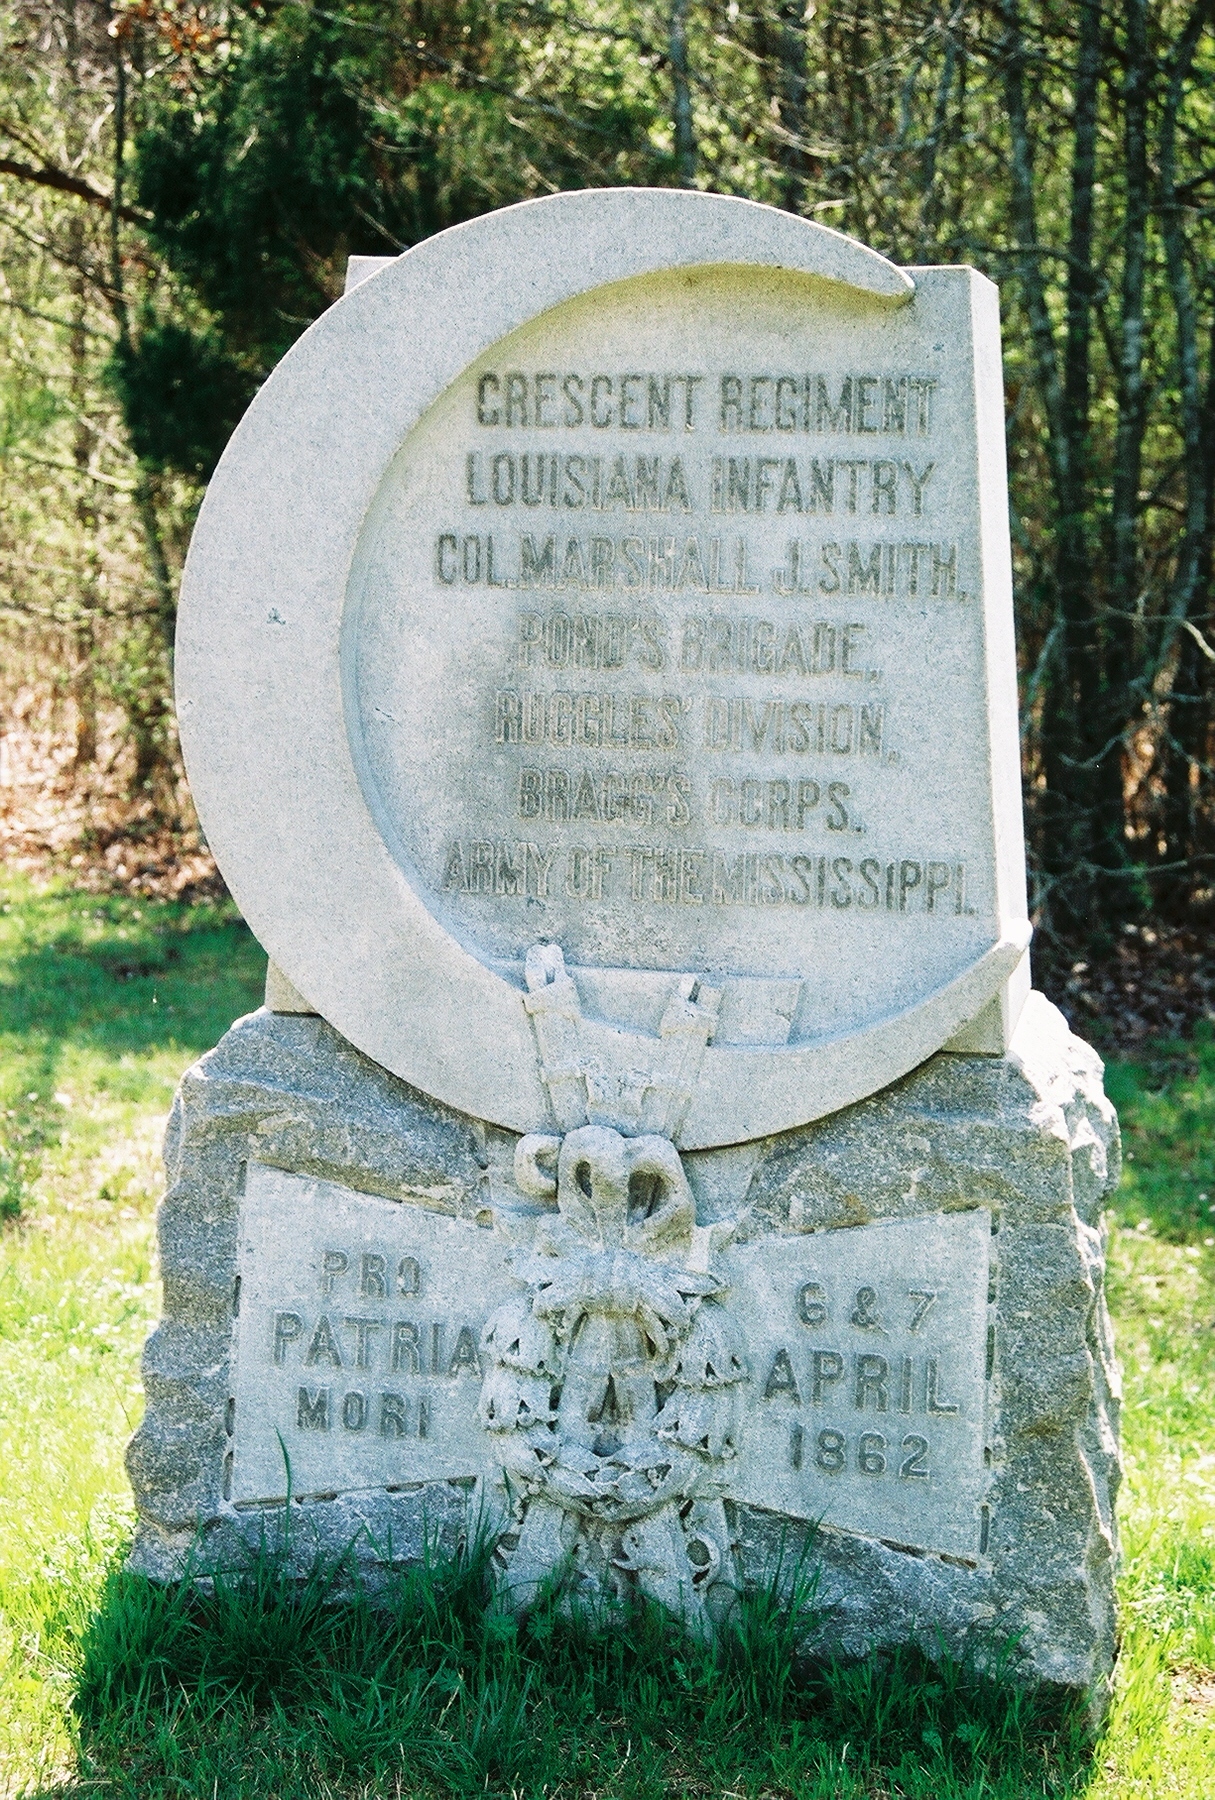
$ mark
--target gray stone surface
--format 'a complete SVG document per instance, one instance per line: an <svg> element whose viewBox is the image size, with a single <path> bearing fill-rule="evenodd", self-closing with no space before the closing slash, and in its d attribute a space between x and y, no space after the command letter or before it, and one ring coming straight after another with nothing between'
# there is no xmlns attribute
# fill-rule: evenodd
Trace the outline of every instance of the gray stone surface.
<svg viewBox="0 0 1215 1800"><path fill-rule="evenodd" d="M128 1452L140 1518L134 1564L161 1579L229 1563L268 1541L300 1567L348 1551L365 1577L487 1529L501 1600L521 1608L554 1576L572 1600L646 1593L711 1633L737 1590L808 1553L820 1572L818 1648L849 1654L910 1641L1004 1659L1024 1677L1103 1691L1112 1659L1117 1387L1104 1305L1101 1202L1116 1176L1117 1130L1096 1059L1029 984L996 290L973 270L904 270L823 226L719 195L616 191L559 195L470 222L395 258L352 261L346 296L305 334L260 392L208 487L183 585L177 664L182 739L197 806L225 878L271 957L265 1005L184 1076L170 1126L161 1235L164 1317L145 1351L146 1417Z"/></svg>
<svg viewBox="0 0 1215 1800"><path fill-rule="evenodd" d="M167 1138L169 1188L159 1217L165 1313L144 1354L148 1412L127 1453L140 1516L134 1566L165 1579L287 1535L297 1565L350 1547L366 1574L420 1555L428 1535L450 1543L481 1516L503 1519L502 1576L519 1598L563 1545L588 1585L635 1584L673 1603L672 1558L693 1568L695 1606L719 1612L732 1582L762 1580L783 1546L786 1563L821 1512L810 1553L821 1568L819 1648L851 1654L908 1641L1010 1659L1022 1677L1102 1690L1113 1659L1117 1385L1103 1294L1102 1202L1117 1176L1117 1129L1095 1054L1034 994L1005 1057L941 1053L897 1084L828 1120L743 1147L678 1157L663 1136L620 1136L622 1096L599 1098L603 1123L566 1122L564 1138L521 1138L443 1108L369 1061L318 1016L259 1012L242 1021L183 1078ZM490 1319L477 1356L443 1391L463 1395L459 1443L479 1445L482 1463L444 1454L444 1439L351 1430L326 1487L311 1476L290 1501L266 1443L277 1418L290 1441L295 1339L283 1351L288 1413L273 1414L273 1313L315 1308L329 1223L344 1245L385 1257L412 1231L421 1266L460 1286L445 1245L474 1240L491 1258L465 1289L467 1311ZM651 1498L630 1499L645 1462L628 1430L590 1446L555 1395L542 1425L501 1416L556 1355L571 1391L570 1305L615 1333L606 1365L644 1388L668 1373L649 1441L671 1447ZM952 1495L900 1476L888 1455L917 1424ZM850 1359L845 1380L813 1395L813 1348ZM867 1392L853 1386L861 1356L883 1357L890 1384L882 1417L878 1364ZM357 1330L342 1313L342 1380L359 1384ZM497 1311L492 1244L514 1251ZM540 1429L557 1448L540 1471L529 1448ZM674 1369L653 1337L665 1330L679 1354ZM568 1284L564 1313L548 1304L554 1281ZM918 1324L906 1300L937 1292Z"/></svg>
<svg viewBox="0 0 1215 1800"><path fill-rule="evenodd" d="M894 1081L945 1045L1003 1053L1029 983L997 294L969 268L904 269L822 225L739 200L686 190L555 194L442 232L385 265L353 267L349 291L304 335L259 392L210 482L183 579L176 666L181 738L195 802L226 881L289 988L380 1064L451 1105L515 1131L548 1130L551 1100L534 1062L527 957L539 939L562 945L590 1055L616 1081L648 1062L658 1023L688 977L720 995L715 1027L673 1139L685 1151L739 1143L825 1116Z"/></svg>
<svg viewBox="0 0 1215 1800"><path fill-rule="evenodd" d="M992 1214L984 1207L818 1232L748 1231L749 1166L734 1184L729 1223L696 1224L693 1194L666 1142L587 1126L568 1135L562 1153L666 1171L684 1223L656 1245L649 1218L622 1227L619 1245L602 1251L582 1205L527 1206L525 1193L499 1191L475 1221L249 1162L239 1211L238 1282L224 1496L238 1511L295 1497L302 1502L441 1480L473 1480L487 1516L509 1516L508 1480L528 1490L539 1450L559 1497L592 1501L586 1515L628 1522L653 1510L654 1490L631 1490L625 1468L671 1466L680 1500L728 1500L974 1561L987 1537L987 1354L993 1243ZM614 1385L612 1445L595 1450L604 1435L605 1344ZM728 1538L721 1519L711 1558L723 1580L731 1574ZM692 1376L700 1343L706 1367Z"/></svg>

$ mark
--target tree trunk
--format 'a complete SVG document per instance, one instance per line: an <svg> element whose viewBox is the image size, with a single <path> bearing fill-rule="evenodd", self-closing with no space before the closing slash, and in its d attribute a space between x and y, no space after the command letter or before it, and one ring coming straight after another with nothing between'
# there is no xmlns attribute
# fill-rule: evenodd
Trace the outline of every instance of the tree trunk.
<svg viewBox="0 0 1215 1800"><path fill-rule="evenodd" d="M781 173L781 205L789 211L798 215L804 210L808 169L804 144L807 120L807 39L804 0L778 0L779 118L786 137L779 149Z"/></svg>
<svg viewBox="0 0 1215 1800"><path fill-rule="evenodd" d="M948 124L950 95L954 85L958 64L957 39L950 20L945 20L946 44L937 83L932 124L923 152L921 164L921 183L917 239L916 262L928 261L937 245L942 213L938 180L939 157Z"/></svg>
<svg viewBox="0 0 1215 1800"><path fill-rule="evenodd" d="M1066 447L1060 460L1057 573L1063 624L1062 643L1067 680L1061 698L1075 713L1064 734L1072 749L1061 753L1054 777L1071 817L1067 858L1073 867L1063 871L1071 895L1066 910L1080 924L1088 921L1094 904L1092 884L1096 869L1109 865L1106 841L1111 832L1121 836L1123 819L1120 784L1114 818L1102 801L1108 764L1121 764L1118 747L1109 745L1110 725L1103 703L1102 650L1095 609L1095 563L1092 527L1090 426L1093 311L1096 288L1093 253L1098 98L1101 69L1102 8L1099 0L1084 0L1079 10L1079 36L1073 85L1074 97L1061 418Z"/></svg>
<svg viewBox="0 0 1215 1800"><path fill-rule="evenodd" d="M1147 0L1126 0L1122 12L1125 28L1125 73L1122 87L1125 197L1122 276L1118 338L1118 410L1112 479L1110 612L1105 631L1106 697L1100 729L1111 739L1123 732L1140 712L1144 693L1134 680L1136 658L1134 640L1140 573L1138 542L1141 502L1143 441L1146 419L1144 368L1145 285L1149 191L1148 162L1148 112L1152 75L1147 36ZM1123 752L1121 742L1107 754L1102 773L1105 848L1110 868L1127 862L1123 824Z"/></svg>
<svg viewBox="0 0 1215 1800"><path fill-rule="evenodd" d="M81 542L81 568L73 612L73 663L70 686L75 710L73 764L77 774L94 762L97 754L96 615L100 594L97 543L99 521L92 482L88 478L91 438L85 415L87 404L86 376L88 356L86 325L87 298L84 278L79 269L84 257L84 232L79 214L74 214L69 225L69 250L74 266L71 279L72 305L72 328L69 334L69 394L77 414L72 457L79 472L74 509Z"/></svg>
<svg viewBox="0 0 1215 1800"><path fill-rule="evenodd" d="M150 693L129 717L136 746L136 766L132 787L139 791L151 789L165 759L168 720L170 716L175 625L175 598L156 503L152 475L142 462L136 462L135 497L156 600L155 618L164 653L167 678L156 693ZM122 29L114 33L114 82L112 207L110 217L110 302L118 329L120 348L129 352L132 343L129 306L126 295L121 246L121 211L124 187L127 122L127 73Z"/></svg>
<svg viewBox="0 0 1215 1800"><path fill-rule="evenodd" d="M689 0L673 0L669 25L669 55L672 73L675 152L676 169L680 185L687 188L696 187L697 153L692 112L687 41L687 19Z"/></svg>
<svg viewBox="0 0 1215 1800"><path fill-rule="evenodd" d="M1025 94L1027 57L1018 0L1003 4L1002 85L1010 138L1011 211L1017 240L1016 267L1029 321L1034 375L1047 426L1046 454L1053 492L1057 539L1053 573L1056 619L1049 634L1055 643L1054 666L1044 679L1039 749L1047 788L1036 809L1043 925L1071 936L1091 922L1098 838L1095 772L1101 749L1101 718L1098 653L1092 606L1092 562L1087 543L1087 443L1090 379L1089 349L1093 300L1092 235L1097 83L1100 71L1100 8L1096 0L1085 0L1075 76L1075 132L1072 155L1067 332L1062 380L1047 296L1037 218L1035 157Z"/></svg>
<svg viewBox="0 0 1215 1800"><path fill-rule="evenodd" d="M1203 631L1210 598L1212 514L1212 471L1215 464L1215 323L1212 328L1212 360L1204 396L1199 371L1197 307L1186 252L1182 208L1176 185L1177 122L1201 34L1212 12L1211 0L1197 0L1170 59L1161 126L1159 161L1160 216L1169 290L1175 316L1185 499L1184 530L1156 661L1159 670L1177 655L1169 699L1167 735L1162 745L1165 793L1163 829L1165 863L1187 862L1199 853L1195 777L1206 751L1211 664ZM1168 883L1175 902L1190 886L1183 874Z"/></svg>

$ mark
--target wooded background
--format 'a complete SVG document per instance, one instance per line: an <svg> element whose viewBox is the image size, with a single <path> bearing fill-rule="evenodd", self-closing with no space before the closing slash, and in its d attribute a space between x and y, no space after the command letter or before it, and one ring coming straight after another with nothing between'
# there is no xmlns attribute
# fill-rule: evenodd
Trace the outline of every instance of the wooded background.
<svg viewBox="0 0 1215 1800"><path fill-rule="evenodd" d="M854 234L900 263L973 263L1002 285L1027 822L1039 949L1060 957L1102 953L1118 933L1153 919L1201 927L1215 918L1215 262L1215 0L750 0L555 0L370 0L326 6L302 0L0 0L0 732L0 748L37 728L56 782L88 797L81 832L98 837L103 790L112 832L187 829L170 700L175 587L204 483L246 402L299 332L341 292L348 254L391 254L485 209L564 188L622 184L697 186L763 200Z"/></svg>

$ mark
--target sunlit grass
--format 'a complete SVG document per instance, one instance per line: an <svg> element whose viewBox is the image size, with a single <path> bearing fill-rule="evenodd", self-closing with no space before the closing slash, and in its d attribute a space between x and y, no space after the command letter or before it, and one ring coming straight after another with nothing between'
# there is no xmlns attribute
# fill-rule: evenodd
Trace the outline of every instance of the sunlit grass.
<svg viewBox="0 0 1215 1800"><path fill-rule="evenodd" d="M260 998L263 958L233 914L34 891L11 882L0 896L0 1204L21 1215L5 1227L0 1292L0 1792L229 1800L467 1793L629 1796L794 1796L802 1800L1020 1800L1033 1794L1209 1800L1215 1790L1215 1262L1211 1134L1215 1119L1215 1050L1207 1039L1110 1069L1132 1159L1114 1216L1110 1289L1125 1380L1122 1609L1124 1637L1111 1724L1091 1755L1064 1715L1016 1714L959 1670L938 1676L909 1662L818 1676L796 1696L740 1707L721 1671L658 1633L621 1665L552 1624L516 1638L455 1598L463 1639L448 1621L420 1657L358 1611L301 1628L269 1587L237 1626L196 1614L169 1656L160 1599L118 1572L132 1517L121 1452L139 1414L138 1349L157 1307L151 1214L160 1189L159 1136L179 1072ZM169 1680L104 1696L105 1670L122 1681L162 1656ZM289 1647L267 1672L265 1644Z"/></svg>
<svg viewBox="0 0 1215 1800"><path fill-rule="evenodd" d="M142 1408L137 1355L160 1299L154 1275L153 1209L162 1187L159 1138L182 1069L220 1037L232 1018L258 1004L265 960L232 909L187 908L81 895L8 881L0 889L0 1205L7 1216L0 1281L0 1774L17 1785L73 1766L68 1707L81 1633L108 1570L129 1537L132 1513L121 1455Z"/></svg>

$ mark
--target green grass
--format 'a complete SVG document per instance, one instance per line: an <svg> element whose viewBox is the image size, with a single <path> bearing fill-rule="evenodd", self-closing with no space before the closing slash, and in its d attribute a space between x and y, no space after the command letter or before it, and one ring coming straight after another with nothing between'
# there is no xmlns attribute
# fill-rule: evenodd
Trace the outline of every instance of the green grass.
<svg viewBox="0 0 1215 1800"><path fill-rule="evenodd" d="M475 1794L626 1797L690 1795L809 1800L1018 1800L1030 1796L1209 1798L1215 1794L1215 1219L1215 1049L1209 1035L1109 1069L1131 1156L1112 1222L1110 1286L1125 1377L1122 1612L1124 1632L1114 1712L1099 1742L1086 1743L1078 1714L1050 1696L1019 1697L952 1664L936 1669L909 1656L836 1669L798 1668L761 1596L714 1649L690 1645L653 1613L639 1612L627 1630L598 1636L542 1610L520 1628L482 1608L484 1573L476 1555L407 1579L389 1611L326 1604L330 1570L292 1593L268 1564L206 1598L154 1590L121 1569L132 1516L120 1455L139 1414L138 1349L156 1307L151 1213L160 1187L158 1140L179 1072L259 999L264 960L233 912L99 899L0 883L0 1205L5 1211L0 1309L0 1793L223 1800Z"/></svg>
<svg viewBox="0 0 1215 1800"><path fill-rule="evenodd" d="M1119 1219L1127 1225L1149 1224L1154 1231L1174 1243L1215 1246L1215 1031L1204 1021L1191 1042L1159 1044L1135 1062L1114 1062L1107 1069L1107 1090L1123 1121L1125 1172L1118 1199Z"/></svg>
<svg viewBox="0 0 1215 1800"><path fill-rule="evenodd" d="M121 1452L141 1413L138 1352L158 1303L153 1263L153 1208L161 1187L158 1145L176 1082L186 1065L216 1041L234 1017L258 1004L265 960L232 908L187 908L47 891L8 878L0 887L0 1202L6 1215L0 1270L0 1792L75 1765L68 1707L80 1636L132 1523Z"/></svg>
<svg viewBox="0 0 1215 1800"><path fill-rule="evenodd" d="M190 1060L212 1045L234 1017L260 1003L265 959L232 907L189 907L72 893L58 888L42 892L10 879L0 891L0 1217L17 1217L42 1168L68 1177L136 1134L151 1116L167 1111L178 1076ZM100 1197L119 1199L117 1188Z"/></svg>
<svg viewBox="0 0 1215 1800"><path fill-rule="evenodd" d="M1016 1795L1051 1785L1085 1759L1083 1720L1056 1697L1016 1695L953 1664L938 1670L914 1655L848 1668L798 1668L795 1617L772 1589L745 1602L713 1646L690 1643L660 1611L642 1606L613 1631L567 1620L541 1605L521 1625L487 1607L486 1557L476 1554L403 1577L387 1611L357 1602L326 1606L331 1580L322 1572L293 1592L272 1564L253 1565L244 1587L220 1585L210 1596L159 1592L127 1575L115 1574L85 1640L77 1704L87 1766L107 1771L113 1794L229 1792L251 1797L355 1791L468 1796L493 1793L631 1795L777 1791L822 1795L869 1793L869 1773L881 1766L903 1794L933 1800L944 1791Z"/></svg>

